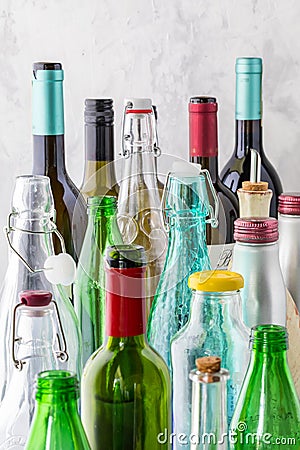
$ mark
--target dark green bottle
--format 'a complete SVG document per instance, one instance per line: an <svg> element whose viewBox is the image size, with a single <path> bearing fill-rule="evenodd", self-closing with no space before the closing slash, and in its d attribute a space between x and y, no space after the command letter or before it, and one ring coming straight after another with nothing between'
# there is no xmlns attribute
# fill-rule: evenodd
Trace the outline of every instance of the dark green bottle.
<svg viewBox="0 0 300 450"><path fill-rule="evenodd" d="M105 278L104 259L106 250L108 246L121 243L122 239L117 225L116 216L117 198L112 196L95 196L87 198L88 216L88 225L79 259L74 292L74 307L78 318L83 340L83 364L85 364L89 357L101 346L104 341L105 333Z"/></svg>
<svg viewBox="0 0 300 450"><path fill-rule="evenodd" d="M300 448L300 404L286 359L286 353L288 346L286 328L278 325L260 325L252 328L250 341L252 348L252 353L249 365L231 423L230 450L266 450L270 448L295 450Z"/></svg>
<svg viewBox="0 0 300 450"><path fill-rule="evenodd" d="M107 248L106 305L106 344L90 358L85 368L82 380L82 419L92 450L165 450L171 448L168 442L161 444L159 438L161 434L171 430L170 380L168 370L163 360L148 344L145 334L146 329L145 316L145 272L146 268L144 248L140 246L125 245Z"/></svg>
<svg viewBox="0 0 300 450"><path fill-rule="evenodd" d="M79 416L77 406L77 401L79 397L79 391L78 380L74 374L64 371L54 370L39 373L37 381L36 402L35 411L31 428L26 446L26 450L91 450Z"/></svg>

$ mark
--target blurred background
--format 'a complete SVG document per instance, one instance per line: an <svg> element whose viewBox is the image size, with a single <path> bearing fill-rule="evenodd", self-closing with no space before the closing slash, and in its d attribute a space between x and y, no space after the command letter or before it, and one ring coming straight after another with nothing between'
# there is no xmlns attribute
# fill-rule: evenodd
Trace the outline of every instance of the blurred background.
<svg viewBox="0 0 300 450"><path fill-rule="evenodd" d="M300 190L300 148L300 1L293 0L84 0L0 0L0 156L1 160L0 169L0 226L5 225L16 175L32 173L31 110L31 83L32 63L37 60L62 62L65 73L65 108L66 154L68 172L76 184L80 185L83 172L84 155L83 136L83 102L86 97L112 97L115 101L116 129L116 157L120 150L120 132L124 97L151 97L158 108L158 131L162 152L188 159L188 122L187 105L190 96L205 94L217 96L219 104L219 164L221 169L233 150L235 129L235 57L240 56L262 56L264 61L263 84L263 116L265 152L278 171L285 190ZM7 246L2 232L0 238L0 281L6 269ZM164 170L159 164L162 180Z"/></svg>

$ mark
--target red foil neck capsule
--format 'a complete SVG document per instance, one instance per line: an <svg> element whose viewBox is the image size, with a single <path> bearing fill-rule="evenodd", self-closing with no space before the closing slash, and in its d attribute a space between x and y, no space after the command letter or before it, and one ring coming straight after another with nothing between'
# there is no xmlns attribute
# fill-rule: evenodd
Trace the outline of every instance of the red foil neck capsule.
<svg viewBox="0 0 300 450"><path fill-rule="evenodd" d="M278 223L277 219L273 218L238 218L234 223L234 238L237 242L252 243L262 244L275 242L279 239L278 228Z"/></svg>
<svg viewBox="0 0 300 450"><path fill-rule="evenodd" d="M278 211L280 214L293 215L300 215L300 193L292 192L290 193L284 193L279 196L279 202Z"/></svg>
<svg viewBox="0 0 300 450"><path fill-rule="evenodd" d="M145 310L145 267L120 269L106 267L106 335L114 337L127 337L145 334L146 329Z"/></svg>
<svg viewBox="0 0 300 450"><path fill-rule="evenodd" d="M214 98L207 98L207 102L200 102L206 97L194 97L190 99L189 108L189 133L190 153L190 157L216 157L218 153L217 115L218 105ZM197 99L201 101L197 103ZM215 101L208 101L213 100Z"/></svg>

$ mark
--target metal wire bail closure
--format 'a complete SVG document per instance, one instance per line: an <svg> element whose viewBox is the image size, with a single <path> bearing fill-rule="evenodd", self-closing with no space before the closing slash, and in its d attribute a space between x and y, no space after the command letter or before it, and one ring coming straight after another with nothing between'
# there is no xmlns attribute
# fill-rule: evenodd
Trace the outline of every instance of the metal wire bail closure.
<svg viewBox="0 0 300 450"><path fill-rule="evenodd" d="M57 228L56 224L51 220L50 221L51 225L51 229L47 231L31 231L11 226L11 218L16 214L10 213L7 219L7 224L4 228L4 232L9 246L12 251L17 255L24 265L31 273L39 273L48 270L47 268L33 269L27 261L20 254L14 247L10 239L10 233L17 230L25 233L35 235L40 234L44 234L55 233L57 236L60 242L62 253L66 253L65 243L63 237Z"/></svg>
<svg viewBox="0 0 300 450"><path fill-rule="evenodd" d="M210 224L214 228L218 228L219 204L219 200L216 192L214 188L210 174L207 169L199 169L199 175L203 174L206 179L214 201L214 205L208 204L208 217L205 222ZM170 221L167 213L171 209L166 207L167 187L170 176L172 172L168 172L166 177L166 181L164 187L161 202L161 208L162 222L166 231L169 232L170 228Z"/></svg>
<svg viewBox="0 0 300 450"><path fill-rule="evenodd" d="M61 362L65 362L70 358L67 352L67 348L65 336L63 330L58 308L56 302L52 299L50 303L53 303L57 323L58 325L58 331L56 335L58 346L58 350L55 351L56 356ZM12 357L14 365L17 370L21 371L26 363L26 361L17 359L15 353L15 343L22 341L22 337L16 337L16 319L17 311L19 307L24 306L24 303L21 302L15 306L13 311L12 324Z"/></svg>

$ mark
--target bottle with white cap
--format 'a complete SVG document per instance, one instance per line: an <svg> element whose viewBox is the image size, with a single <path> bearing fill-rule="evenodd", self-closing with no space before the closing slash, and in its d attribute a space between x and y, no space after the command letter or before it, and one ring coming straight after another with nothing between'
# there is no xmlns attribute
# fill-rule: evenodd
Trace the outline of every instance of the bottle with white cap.
<svg viewBox="0 0 300 450"><path fill-rule="evenodd" d="M118 208L118 224L125 243L141 245L145 248L147 257L146 286L147 303L146 307L148 315L164 263L167 243L167 238L164 228L160 208L160 198L156 174L155 158L159 156L159 152L155 144L157 141L153 108L151 99L143 98L133 98L125 101L125 107L123 123L122 144L122 155L124 159L123 168L120 184Z"/></svg>
<svg viewBox="0 0 300 450"><path fill-rule="evenodd" d="M75 264L71 257L65 252L64 241L57 229L53 220L55 215L53 199L48 176L17 176L12 203L12 210L8 217L6 232L7 241L10 249L9 262L0 294L0 405L5 395L14 370L14 365L10 354L12 346L12 320L14 306L19 303L19 292L25 290L42 290L51 292L58 305L62 326L65 331L66 344L69 351L69 356L65 369L74 371L80 374L81 368L81 338L77 319L73 308L61 284L71 284L75 275ZM58 235L64 252L55 256L53 245L53 235Z"/></svg>

